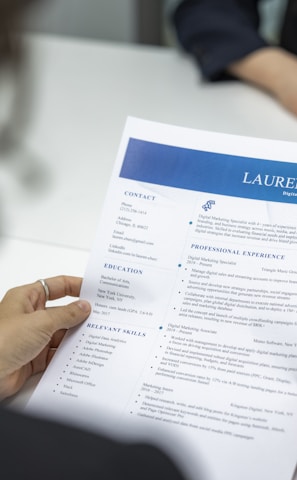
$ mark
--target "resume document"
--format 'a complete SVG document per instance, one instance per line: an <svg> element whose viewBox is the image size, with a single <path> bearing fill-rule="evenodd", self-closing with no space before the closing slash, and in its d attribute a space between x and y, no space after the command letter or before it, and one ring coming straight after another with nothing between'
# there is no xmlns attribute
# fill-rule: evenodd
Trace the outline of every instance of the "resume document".
<svg viewBox="0 0 297 480"><path fill-rule="evenodd" d="M210 480L291 480L296 466L297 400L297 144L199 131L129 118L124 130L94 244L85 273L81 296L92 303L92 313L83 325L68 334L29 402L28 410L78 422L91 428L150 438L161 443L175 454L190 477L194 478L199 467Z"/></svg>

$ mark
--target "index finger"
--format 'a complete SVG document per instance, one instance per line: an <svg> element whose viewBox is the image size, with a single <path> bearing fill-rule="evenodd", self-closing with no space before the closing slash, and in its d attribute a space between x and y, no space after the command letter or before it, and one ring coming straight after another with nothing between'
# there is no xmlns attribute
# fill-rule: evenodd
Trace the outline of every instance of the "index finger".
<svg viewBox="0 0 297 480"><path fill-rule="evenodd" d="M45 289L39 280L33 283L13 288L6 293L1 302L1 310L4 316L20 313L28 313L45 308L46 300L55 300L66 296L79 297L82 282L82 278L73 276L59 275L61 276L51 277L44 280L48 288L48 299L47 297Z"/></svg>

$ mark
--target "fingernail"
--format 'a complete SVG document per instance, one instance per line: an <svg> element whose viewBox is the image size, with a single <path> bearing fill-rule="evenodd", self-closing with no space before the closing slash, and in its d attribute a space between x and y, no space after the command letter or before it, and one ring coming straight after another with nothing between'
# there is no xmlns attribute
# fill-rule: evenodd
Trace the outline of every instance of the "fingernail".
<svg viewBox="0 0 297 480"><path fill-rule="evenodd" d="M81 300L77 302L77 305L83 312L87 313L91 310L91 306L90 305L87 301Z"/></svg>

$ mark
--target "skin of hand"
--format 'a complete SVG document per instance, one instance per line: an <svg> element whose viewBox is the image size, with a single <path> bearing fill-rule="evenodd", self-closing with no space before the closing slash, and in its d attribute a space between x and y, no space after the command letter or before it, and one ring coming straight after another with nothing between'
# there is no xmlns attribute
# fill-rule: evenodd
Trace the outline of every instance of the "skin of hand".
<svg viewBox="0 0 297 480"><path fill-rule="evenodd" d="M240 79L251 83L265 90L271 94L289 111L297 116L297 57L281 48L277 47L266 47L253 52L242 59L229 65L227 71Z"/></svg>
<svg viewBox="0 0 297 480"><path fill-rule="evenodd" d="M8 291L0 303L0 400L16 393L24 384L29 377L45 370L67 330L83 322L89 315L91 311L91 305L86 300L79 300L64 306L46 306L45 292L41 283L38 281L34 283L14 288ZM46 279L50 294L49 300L55 300L66 296L79 297L82 279L78 277L64 276L58 276Z"/></svg>

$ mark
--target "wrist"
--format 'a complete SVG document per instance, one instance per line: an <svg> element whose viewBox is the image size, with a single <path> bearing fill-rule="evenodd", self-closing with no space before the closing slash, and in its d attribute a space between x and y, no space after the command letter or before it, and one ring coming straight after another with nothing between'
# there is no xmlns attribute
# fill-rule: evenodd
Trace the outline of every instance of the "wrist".
<svg viewBox="0 0 297 480"><path fill-rule="evenodd" d="M295 57L279 47L266 47L255 51L242 59L229 65L227 70L234 76L251 83L266 90L276 96L282 87L283 78L289 63L293 61L296 62Z"/></svg>

